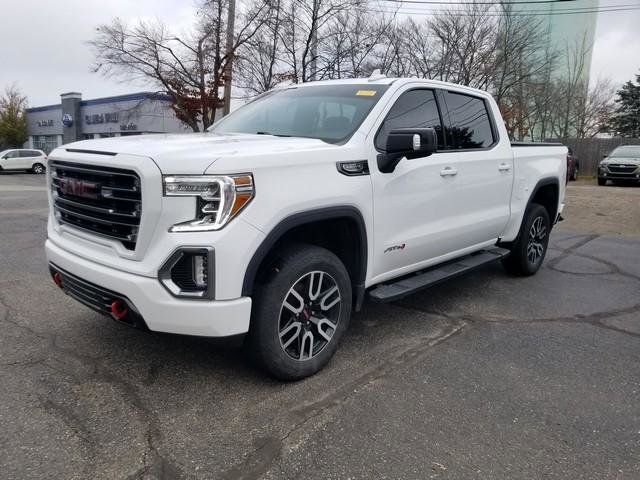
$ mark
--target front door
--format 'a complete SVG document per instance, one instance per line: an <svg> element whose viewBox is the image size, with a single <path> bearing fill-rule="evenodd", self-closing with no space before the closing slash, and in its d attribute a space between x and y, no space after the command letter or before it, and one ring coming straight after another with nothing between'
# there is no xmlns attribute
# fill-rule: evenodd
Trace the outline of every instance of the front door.
<svg viewBox="0 0 640 480"><path fill-rule="evenodd" d="M433 89L413 89L401 93L396 99L371 144L370 161L374 195L374 266L372 280L376 282L411 271L426 261L450 252L453 232L449 220L458 215L460 203L456 200L456 193L460 180L457 174L457 158L445 152L439 151L427 157L401 160L392 173L381 173L377 168L377 154L384 150L388 132L397 128L417 128L434 127L438 135L439 147L443 145L443 133L441 117Z"/></svg>

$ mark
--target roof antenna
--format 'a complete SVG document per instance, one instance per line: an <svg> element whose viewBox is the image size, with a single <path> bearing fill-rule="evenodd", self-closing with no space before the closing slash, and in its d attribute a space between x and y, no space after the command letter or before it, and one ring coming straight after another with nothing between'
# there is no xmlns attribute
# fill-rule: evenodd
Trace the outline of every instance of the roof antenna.
<svg viewBox="0 0 640 480"><path fill-rule="evenodd" d="M370 82L386 78L386 75L382 74L380 69L375 69L371 74L368 80Z"/></svg>

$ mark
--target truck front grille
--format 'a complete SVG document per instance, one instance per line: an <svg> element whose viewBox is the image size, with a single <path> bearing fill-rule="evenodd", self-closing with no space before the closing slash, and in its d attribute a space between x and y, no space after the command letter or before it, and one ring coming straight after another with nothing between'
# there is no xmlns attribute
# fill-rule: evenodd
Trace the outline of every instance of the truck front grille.
<svg viewBox="0 0 640 480"><path fill-rule="evenodd" d="M58 222L102 236L119 240L129 250L135 249L139 229L141 212L141 195L140 180L137 174L130 170L57 161L52 161L50 165L54 215Z"/></svg>

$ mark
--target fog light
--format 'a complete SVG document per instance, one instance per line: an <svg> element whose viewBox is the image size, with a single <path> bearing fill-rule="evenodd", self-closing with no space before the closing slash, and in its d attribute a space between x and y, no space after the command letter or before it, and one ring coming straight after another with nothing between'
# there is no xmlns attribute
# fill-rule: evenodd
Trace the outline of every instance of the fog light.
<svg viewBox="0 0 640 480"><path fill-rule="evenodd" d="M179 249L173 253L163 265L158 274L158 278L165 288L173 295L179 297L210 299L214 298L214 249L210 247L189 247Z"/></svg>
<svg viewBox="0 0 640 480"><path fill-rule="evenodd" d="M192 270L192 274L194 283L197 288L202 289L206 289L208 276L207 273L207 254L197 254L192 256L193 261Z"/></svg>

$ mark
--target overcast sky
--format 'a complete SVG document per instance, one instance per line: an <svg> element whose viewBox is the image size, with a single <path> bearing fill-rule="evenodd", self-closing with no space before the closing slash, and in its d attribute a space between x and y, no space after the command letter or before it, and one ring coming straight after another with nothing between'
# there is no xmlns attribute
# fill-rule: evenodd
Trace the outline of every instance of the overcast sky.
<svg viewBox="0 0 640 480"><path fill-rule="evenodd" d="M0 88L15 82L29 98L29 105L36 106L59 103L61 92L80 91L85 99L132 92L152 88L141 84L120 83L90 72L93 57L85 42L93 37L96 26L117 16L130 21L140 18L158 18L164 20L179 31L187 27L194 13L193 0L3 0L1 9L3 20L0 30ZM616 84L621 84L640 71L640 10L615 13L603 13L599 14L592 64L591 79L599 76L610 77ZM601 5L640 3L638 0L601 0Z"/></svg>

